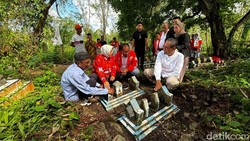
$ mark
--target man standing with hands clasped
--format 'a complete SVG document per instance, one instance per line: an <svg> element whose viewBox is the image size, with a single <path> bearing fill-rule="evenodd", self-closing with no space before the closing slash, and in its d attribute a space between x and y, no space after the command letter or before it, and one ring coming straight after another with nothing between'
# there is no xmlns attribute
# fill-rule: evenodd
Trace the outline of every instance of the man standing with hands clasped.
<svg viewBox="0 0 250 141"><path fill-rule="evenodd" d="M140 67L143 71L144 69L143 65L144 63L145 50L147 50L148 44L148 37L147 32L143 30L143 24L142 22L138 22L136 27L137 29L138 30L134 32L133 37L133 47L134 45L136 55L138 60L140 60Z"/></svg>

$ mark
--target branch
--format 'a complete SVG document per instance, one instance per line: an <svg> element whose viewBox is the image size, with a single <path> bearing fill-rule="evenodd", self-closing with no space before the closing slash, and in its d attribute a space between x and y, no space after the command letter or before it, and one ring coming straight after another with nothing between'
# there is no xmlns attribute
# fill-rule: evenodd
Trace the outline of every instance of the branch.
<svg viewBox="0 0 250 141"><path fill-rule="evenodd" d="M232 44L232 40L235 33L242 24L245 23L249 18L250 20L250 9L238 22L234 25L229 34L228 39L228 44L231 48Z"/></svg>
<svg viewBox="0 0 250 141"><path fill-rule="evenodd" d="M182 18L182 22L186 20L187 19L195 17L195 16L200 14L201 12L201 10L196 11L195 13L192 13L194 14L190 16L186 16Z"/></svg>

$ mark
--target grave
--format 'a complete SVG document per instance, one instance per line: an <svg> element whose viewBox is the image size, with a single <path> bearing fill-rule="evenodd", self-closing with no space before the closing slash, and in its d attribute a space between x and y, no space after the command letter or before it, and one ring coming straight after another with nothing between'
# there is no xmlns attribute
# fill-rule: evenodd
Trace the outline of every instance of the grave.
<svg viewBox="0 0 250 141"><path fill-rule="evenodd" d="M136 140L140 140L144 138L151 132L159 126L158 122L163 121L169 118L180 110L177 106L172 103L173 99L173 93L172 95L164 85L159 91L152 94L146 94L143 90L139 88L139 82L135 77L131 77L128 82L129 82L130 89L128 90L123 89L122 84L118 81L113 84L115 89L115 95L109 95L105 98L101 98L101 102L107 111L115 108L121 105L125 105L126 107L122 116L117 119L135 138Z"/></svg>
<svg viewBox="0 0 250 141"><path fill-rule="evenodd" d="M149 94L149 103L147 98L143 98L140 100L139 98L130 100L129 105L127 105L127 111L125 112L130 113L125 115L124 115L117 119L120 123L124 125L125 129L126 127L130 133L134 136L136 140L140 140L144 138L151 132L158 127L159 124L155 124L158 123L156 122L163 121L169 118L180 110L177 106L172 103L173 98L173 94L170 93L166 87L167 86L163 86L160 90L159 92L156 92L152 94ZM142 103L140 105L140 107L138 103Z"/></svg>
<svg viewBox="0 0 250 141"><path fill-rule="evenodd" d="M145 92L139 88L139 82L134 76L129 79L130 86L130 90L128 90L125 94L125 90L123 88L121 83L119 82L118 81L113 84L115 89L116 93L122 92L123 93L112 95L108 94L108 95L102 97L100 100L105 109L108 111L119 106L123 104L131 99L136 98L144 94L145 94Z"/></svg>
<svg viewBox="0 0 250 141"><path fill-rule="evenodd" d="M14 79L10 80L6 80L4 84L0 86L0 104L1 106L5 106L10 104L15 101L24 97L29 93L33 91L34 91L35 88L32 82L30 81L25 81L18 79Z"/></svg>

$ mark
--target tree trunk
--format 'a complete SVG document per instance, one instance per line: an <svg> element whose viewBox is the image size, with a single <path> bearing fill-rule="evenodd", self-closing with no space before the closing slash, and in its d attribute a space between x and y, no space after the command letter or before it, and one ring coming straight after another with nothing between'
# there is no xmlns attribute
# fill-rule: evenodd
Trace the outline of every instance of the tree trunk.
<svg viewBox="0 0 250 141"><path fill-rule="evenodd" d="M56 0L50 0L49 3L48 3L46 8L42 10L41 11L39 15L42 14L43 16L39 18L39 19L35 28L34 29L34 45L38 45L40 41L42 32L43 32L43 29L45 25L47 17L48 17L49 10Z"/></svg>
<svg viewBox="0 0 250 141"><path fill-rule="evenodd" d="M203 13L208 21L211 31L211 37L213 49L213 54L214 56L218 56L223 58L226 57L227 48L226 37L225 31L223 26L222 19L219 14L220 6L218 2L218 0L199 0L199 4L201 8Z"/></svg>
<svg viewBox="0 0 250 141"><path fill-rule="evenodd" d="M249 18L250 20L250 10L237 22L231 30L228 37L228 44L230 47L231 49L232 45L232 40L235 33L241 25L247 21Z"/></svg>

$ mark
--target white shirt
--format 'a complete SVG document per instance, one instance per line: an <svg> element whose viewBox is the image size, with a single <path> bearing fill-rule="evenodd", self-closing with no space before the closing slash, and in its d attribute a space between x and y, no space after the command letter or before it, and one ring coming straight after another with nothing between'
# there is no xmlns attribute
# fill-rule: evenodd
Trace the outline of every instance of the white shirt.
<svg viewBox="0 0 250 141"><path fill-rule="evenodd" d="M126 69L127 67L127 62L128 56L126 57L125 58L122 54L122 64L121 69Z"/></svg>
<svg viewBox="0 0 250 141"><path fill-rule="evenodd" d="M83 39L83 35L82 34L80 35L76 34L72 37L71 42L74 42L75 47L75 51L76 53L79 52L86 52L86 50L84 46ZM82 43L79 42L82 41Z"/></svg>
<svg viewBox="0 0 250 141"><path fill-rule="evenodd" d="M163 49L163 46L165 42L166 36L166 35L168 32L168 31L164 33L164 30L161 35L160 41L159 44L159 49Z"/></svg>
<svg viewBox="0 0 250 141"><path fill-rule="evenodd" d="M163 78L167 77L174 76L178 78L179 78L181 70L183 66L184 61L184 57L183 54L182 54L176 50L174 54L170 56L169 57L166 53L165 55L163 50L159 52L157 56L154 69L154 73L156 80L161 80L161 75Z"/></svg>

